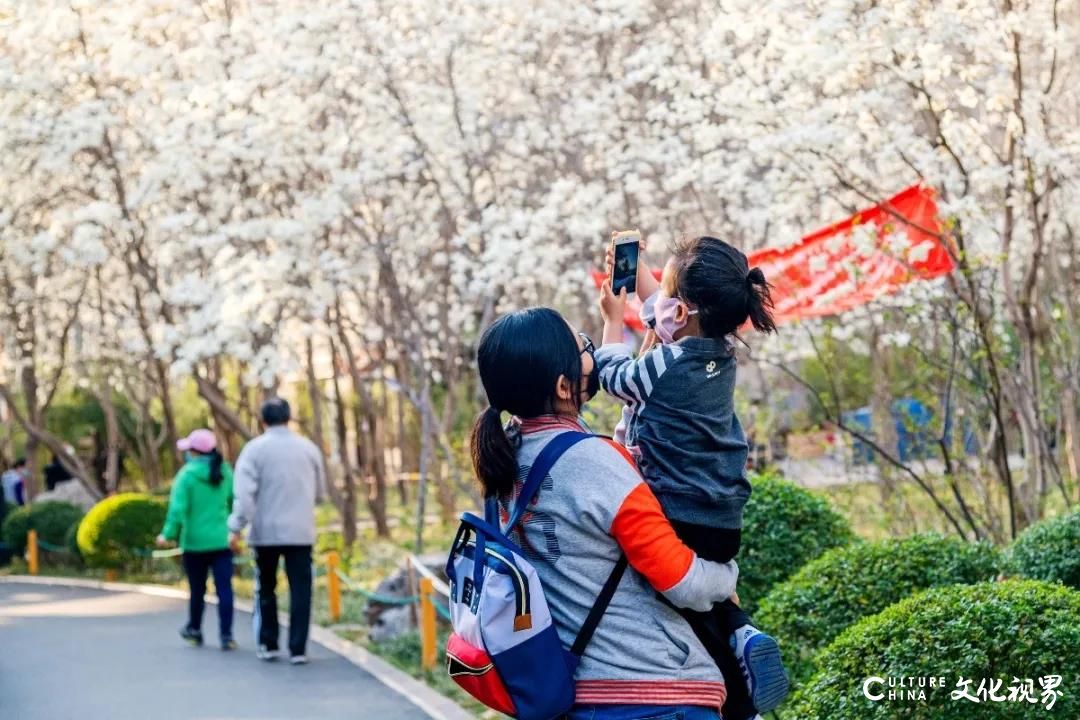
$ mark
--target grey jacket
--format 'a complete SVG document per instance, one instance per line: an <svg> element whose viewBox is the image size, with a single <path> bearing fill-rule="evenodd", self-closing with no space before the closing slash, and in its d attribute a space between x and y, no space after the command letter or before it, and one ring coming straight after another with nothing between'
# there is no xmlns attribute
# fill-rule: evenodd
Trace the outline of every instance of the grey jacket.
<svg viewBox="0 0 1080 720"><path fill-rule="evenodd" d="M720 565L703 561L680 542L629 457L612 441L596 437L575 444L555 463L514 535L539 575L562 643L570 647L620 555L625 553L633 570L625 573L576 672L576 702L584 704L675 704L720 707L726 694L722 675L686 621L659 597L658 591L675 605L703 610L731 595L739 574L735 563ZM517 452L520 480L515 489L515 496L540 450L561 431L583 429L568 422L540 419L522 422L520 447ZM503 521L515 498L504 498Z"/></svg>
<svg viewBox="0 0 1080 720"><path fill-rule="evenodd" d="M241 532L250 524L249 543L254 546L267 545L313 545L316 537L314 509L316 503L326 497L326 481L323 456L317 446L309 440L292 432L285 426L273 426L244 446L238 458L234 472L234 505L228 524L231 532Z"/></svg>
<svg viewBox="0 0 1080 720"><path fill-rule="evenodd" d="M595 352L601 385L607 392L627 402L631 413L624 443L637 455L640 469L670 519L718 528L742 528L742 510L752 491L745 472L749 444L734 410L736 363L732 346L727 340L688 336L671 345L659 345L635 360L626 344L604 345Z"/></svg>

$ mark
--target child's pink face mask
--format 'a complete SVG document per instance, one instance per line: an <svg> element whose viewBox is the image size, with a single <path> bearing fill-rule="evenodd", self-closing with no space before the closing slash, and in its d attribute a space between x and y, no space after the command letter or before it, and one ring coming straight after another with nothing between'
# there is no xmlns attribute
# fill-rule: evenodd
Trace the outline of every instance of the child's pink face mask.
<svg viewBox="0 0 1080 720"><path fill-rule="evenodd" d="M686 324L690 315L698 314L698 310L689 308L679 297L667 297L659 294L655 302L655 332L662 343L669 344L674 342L674 333L683 328ZM677 319L679 305L686 307L686 313L682 320Z"/></svg>

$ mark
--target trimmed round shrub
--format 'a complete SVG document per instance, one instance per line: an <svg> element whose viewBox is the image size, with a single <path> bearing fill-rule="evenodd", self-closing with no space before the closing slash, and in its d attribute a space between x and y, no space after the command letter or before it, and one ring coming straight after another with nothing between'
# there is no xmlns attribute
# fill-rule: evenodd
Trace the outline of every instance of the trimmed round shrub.
<svg viewBox="0 0 1080 720"><path fill-rule="evenodd" d="M803 720L1022 720L1037 717L1080 718L1080 698L1075 682L1080 673L1080 593L1060 585L1018 579L1004 582L940 587L920 593L852 626L821 652L818 672L781 708L782 717ZM886 697L875 701L864 696L863 685L868 677L892 679L944 678L944 687L915 688L926 696L888 698L889 685L871 687L872 695L885 691ZM997 680L996 696L1007 698L1015 679L1033 681L1036 702L952 699L961 679L974 680L965 689L977 698L980 683L985 679L984 691L988 694ZM1040 679L1058 675L1062 681L1051 712L1045 710Z"/></svg>
<svg viewBox="0 0 1080 720"><path fill-rule="evenodd" d="M740 571L738 590L741 605L751 614L773 586L786 579L806 563L832 548L848 544L854 537L845 518L832 509L823 497L772 474L759 474L751 478L753 492L744 512L741 548L736 558Z"/></svg>
<svg viewBox="0 0 1080 720"><path fill-rule="evenodd" d="M58 501L44 501L21 507L10 513L4 522L2 530L3 541L11 547L13 554L22 555L26 549L28 532L32 529L36 530L43 549L47 552L54 548L63 548L65 539L70 528L78 523L83 514L81 509L69 503Z"/></svg>
<svg viewBox="0 0 1080 720"><path fill-rule="evenodd" d="M11 550L15 554L20 556L25 553L26 547L27 534L30 527L30 514L31 506L22 506L11 511L6 517L0 530L0 538Z"/></svg>
<svg viewBox="0 0 1080 720"><path fill-rule="evenodd" d="M805 680L813 670L813 655L845 629L861 619L880 611L920 590L943 585L976 583L993 579L1000 567L1000 554L992 545L965 541L934 534L922 534L906 538L870 543L859 543L831 550L806 565L787 581L776 586L761 603L754 619L757 624L779 639L784 650L785 663L794 679Z"/></svg>
<svg viewBox="0 0 1080 720"><path fill-rule="evenodd" d="M133 493L124 493L107 498L91 508L79 526L77 537L78 548L87 566L118 569L133 563L152 549L155 538L163 526L166 513L166 503L148 495Z"/></svg>
<svg viewBox="0 0 1080 720"><path fill-rule="evenodd" d="M1080 509L1070 513L1054 518L1044 520L1031 526L1018 536L1009 549L1008 560L1010 570L1030 578L1061 583L1080 590Z"/></svg>

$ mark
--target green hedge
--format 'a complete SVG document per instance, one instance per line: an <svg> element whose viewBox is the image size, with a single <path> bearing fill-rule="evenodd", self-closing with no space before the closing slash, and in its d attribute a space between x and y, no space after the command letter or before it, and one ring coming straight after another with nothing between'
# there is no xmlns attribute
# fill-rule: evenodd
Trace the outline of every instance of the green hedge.
<svg viewBox="0 0 1080 720"><path fill-rule="evenodd" d="M774 588L762 602L755 616L756 623L781 640L786 665L795 680L806 680L812 672L814 654L848 627L864 617L877 613L920 590L955 583L969 584L993 579L1001 565L999 552L992 546L984 543L975 544L934 534L926 534L874 543L859 543L831 550L805 566L790 579Z"/></svg>
<svg viewBox="0 0 1080 720"><path fill-rule="evenodd" d="M1080 592L1058 585L1029 580L1011 580L1006 582L940 587L915 595L849 628L819 655L819 672L780 710L783 719L814 720L1024 720L1036 718L1080 718L1080 693L1075 682L1080 673ZM975 694L982 679L1003 681L999 694L1007 695L1014 678L1033 680L1037 700L1042 696L1039 679L1054 674L1063 678L1054 707L1048 713L1040 703L951 700L960 678L974 679L968 691ZM926 700L893 699L871 700L863 695L863 683L867 677L894 678L945 678L945 688L925 688Z"/></svg>
<svg viewBox="0 0 1080 720"><path fill-rule="evenodd" d="M1080 590L1080 509L1069 513L1034 524L1019 536L1010 547L1008 555L1009 566L1012 571L1031 578L1061 583Z"/></svg>
<svg viewBox="0 0 1080 720"><path fill-rule="evenodd" d="M13 553L20 556L25 552L28 532L32 529L37 531L39 539L49 545L62 547L70 527L78 524L83 514L81 509L69 503L57 501L45 501L17 508L6 517L0 535L5 543L10 546Z"/></svg>
<svg viewBox="0 0 1080 720"><path fill-rule="evenodd" d="M65 537L64 545L72 559L77 563L82 563L82 555L78 545L77 537L81 522L70 527Z"/></svg>
<svg viewBox="0 0 1080 720"><path fill-rule="evenodd" d="M166 512L166 503L148 495L133 493L124 493L106 499L94 506L87 514L80 525L77 535L78 548L85 562L91 567L120 568L129 565L143 557L153 546L155 538L162 528Z"/></svg>
<svg viewBox="0 0 1080 720"><path fill-rule="evenodd" d="M851 542L853 535L846 519L832 509L824 498L771 474L760 474L751 477L753 492L744 512L741 550L736 558L740 569L738 592L743 607L752 614L773 586L785 580L806 563L830 549Z"/></svg>
<svg viewBox="0 0 1080 720"><path fill-rule="evenodd" d="M7 515L15 510L15 506L9 504L0 499L0 567L6 566L15 553L8 547L3 539L2 531L4 520Z"/></svg>

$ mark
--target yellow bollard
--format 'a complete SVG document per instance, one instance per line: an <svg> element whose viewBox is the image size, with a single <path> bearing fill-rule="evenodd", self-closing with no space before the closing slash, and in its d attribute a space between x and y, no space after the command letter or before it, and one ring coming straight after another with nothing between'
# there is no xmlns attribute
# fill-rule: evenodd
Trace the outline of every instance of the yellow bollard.
<svg viewBox="0 0 1080 720"><path fill-rule="evenodd" d="M432 580L428 578L421 578L419 585L420 589L422 658L422 668L427 671L434 668L437 660L436 639L436 611L431 596L434 591Z"/></svg>
<svg viewBox="0 0 1080 720"><path fill-rule="evenodd" d="M39 555L38 536L36 530L30 529L27 536L27 562L30 575L38 575L39 571Z"/></svg>
<svg viewBox="0 0 1080 720"><path fill-rule="evenodd" d="M341 617L341 582L337 573L339 565L339 554L335 551L330 551L326 557L327 567L328 595L329 614L331 622L338 622Z"/></svg>

